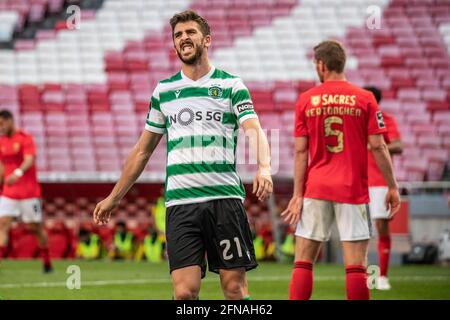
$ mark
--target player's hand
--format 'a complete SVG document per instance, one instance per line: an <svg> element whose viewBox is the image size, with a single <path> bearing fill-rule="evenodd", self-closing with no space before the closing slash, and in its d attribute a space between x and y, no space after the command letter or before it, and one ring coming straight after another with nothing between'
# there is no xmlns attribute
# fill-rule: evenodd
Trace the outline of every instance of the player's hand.
<svg viewBox="0 0 450 320"><path fill-rule="evenodd" d="M296 225L299 222L301 215L303 204L303 197L294 196L291 199L286 210L281 213L281 217L284 217L284 221L287 222L292 225Z"/></svg>
<svg viewBox="0 0 450 320"><path fill-rule="evenodd" d="M264 201L272 194L273 190L273 184L272 179L270 173L270 169L268 170L263 170L259 169L253 182L253 189L252 193L256 195L257 198L258 196L259 201Z"/></svg>
<svg viewBox="0 0 450 320"><path fill-rule="evenodd" d="M389 188L385 199L386 210L390 211L389 215L389 219L392 219L399 210L401 206L400 194L397 188Z"/></svg>
<svg viewBox="0 0 450 320"><path fill-rule="evenodd" d="M116 201L110 197L107 197L107 198L97 204L94 210L93 215L94 222L99 225L104 225L108 223L111 217L111 215L112 211L118 207L120 201Z"/></svg>
<svg viewBox="0 0 450 320"><path fill-rule="evenodd" d="M9 175L6 179L6 181L5 181L7 185L12 185L16 183L19 179L20 178L15 175L16 174L13 174Z"/></svg>

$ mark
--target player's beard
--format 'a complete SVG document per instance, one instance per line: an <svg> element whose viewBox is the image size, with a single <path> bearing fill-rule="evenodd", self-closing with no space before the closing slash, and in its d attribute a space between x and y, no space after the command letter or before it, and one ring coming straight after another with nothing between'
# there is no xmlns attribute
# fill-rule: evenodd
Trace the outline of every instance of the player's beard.
<svg viewBox="0 0 450 320"><path fill-rule="evenodd" d="M183 58L181 53L180 50L177 49L176 51L178 56L183 63L189 65L195 65L200 59L203 53L203 47L192 43L193 48L194 46L195 51L194 55L189 58Z"/></svg>

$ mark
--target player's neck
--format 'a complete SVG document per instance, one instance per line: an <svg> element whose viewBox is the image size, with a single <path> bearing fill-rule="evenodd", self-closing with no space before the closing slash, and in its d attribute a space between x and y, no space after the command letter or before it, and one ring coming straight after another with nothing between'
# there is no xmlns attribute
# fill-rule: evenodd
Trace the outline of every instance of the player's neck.
<svg viewBox="0 0 450 320"><path fill-rule="evenodd" d="M207 57L201 57L203 58L199 59L198 63L192 65L184 64L182 66L182 71L185 76L194 81L196 81L200 79L210 72L212 66L211 66Z"/></svg>
<svg viewBox="0 0 450 320"><path fill-rule="evenodd" d="M16 128L12 128L8 133L7 135L8 137L12 137L16 132Z"/></svg>
<svg viewBox="0 0 450 320"><path fill-rule="evenodd" d="M324 82L329 81L346 81L346 79L344 73L339 73L331 72L324 76Z"/></svg>

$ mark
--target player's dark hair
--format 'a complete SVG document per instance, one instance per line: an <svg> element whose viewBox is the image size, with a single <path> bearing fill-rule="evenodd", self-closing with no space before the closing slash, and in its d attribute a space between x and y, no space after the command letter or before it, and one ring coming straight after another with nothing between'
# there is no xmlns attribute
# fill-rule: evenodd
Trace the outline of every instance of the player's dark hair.
<svg viewBox="0 0 450 320"><path fill-rule="evenodd" d="M199 15L194 11L190 10L187 10L176 14L170 19L170 23L172 30L172 36L173 38L175 26L179 23L185 23L183 22L193 21L197 23L198 24L203 35L206 36L211 34L210 29L210 27L206 19L205 19Z"/></svg>
<svg viewBox="0 0 450 320"><path fill-rule="evenodd" d="M79 237L89 236L89 234L90 234L88 230L84 228L80 228L79 231L78 236L79 234Z"/></svg>
<svg viewBox="0 0 450 320"><path fill-rule="evenodd" d="M3 109L4 110L0 110L0 118L7 119L13 119L13 115L9 110Z"/></svg>
<svg viewBox="0 0 450 320"><path fill-rule="evenodd" d="M329 71L334 71L338 73L343 73L346 61L346 53L344 48L340 42L333 40L328 40L320 43L314 47L314 59L317 61L322 61L326 66Z"/></svg>
<svg viewBox="0 0 450 320"><path fill-rule="evenodd" d="M126 223L123 221L121 220L116 222L116 227L121 227L126 228Z"/></svg>
<svg viewBox="0 0 450 320"><path fill-rule="evenodd" d="M371 92L374 96L378 104L380 102L382 98L382 94L380 89L376 87L372 86L365 86L364 89Z"/></svg>

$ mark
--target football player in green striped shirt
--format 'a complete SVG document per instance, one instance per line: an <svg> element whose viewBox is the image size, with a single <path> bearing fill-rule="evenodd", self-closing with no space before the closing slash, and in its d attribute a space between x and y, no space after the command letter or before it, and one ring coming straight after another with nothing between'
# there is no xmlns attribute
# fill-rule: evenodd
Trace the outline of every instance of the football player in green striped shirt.
<svg viewBox="0 0 450 320"><path fill-rule="evenodd" d="M99 224L107 223L113 211L144 169L150 157L163 135L167 134L167 161L165 191L167 214L166 235L170 270L173 282L175 299L198 299L201 280L205 274L207 262L210 271L220 274L221 285L226 299L245 299L248 295L246 272L257 266L250 229L243 203L245 196L244 186L236 171L236 149L239 125L243 127L245 134L250 137L249 144L257 156L258 169L253 185L253 192L262 202L272 194L273 185L270 170L270 152L268 142L255 113L249 92L240 78L212 66L208 59L208 50L212 44L208 22L193 11L185 11L173 16L170 21L175 50L182 63L181 71L169 78L159 82L153 93L144 131L127 159L121 177L108 197L97 205L94 212L94 221Z"/></svg>

